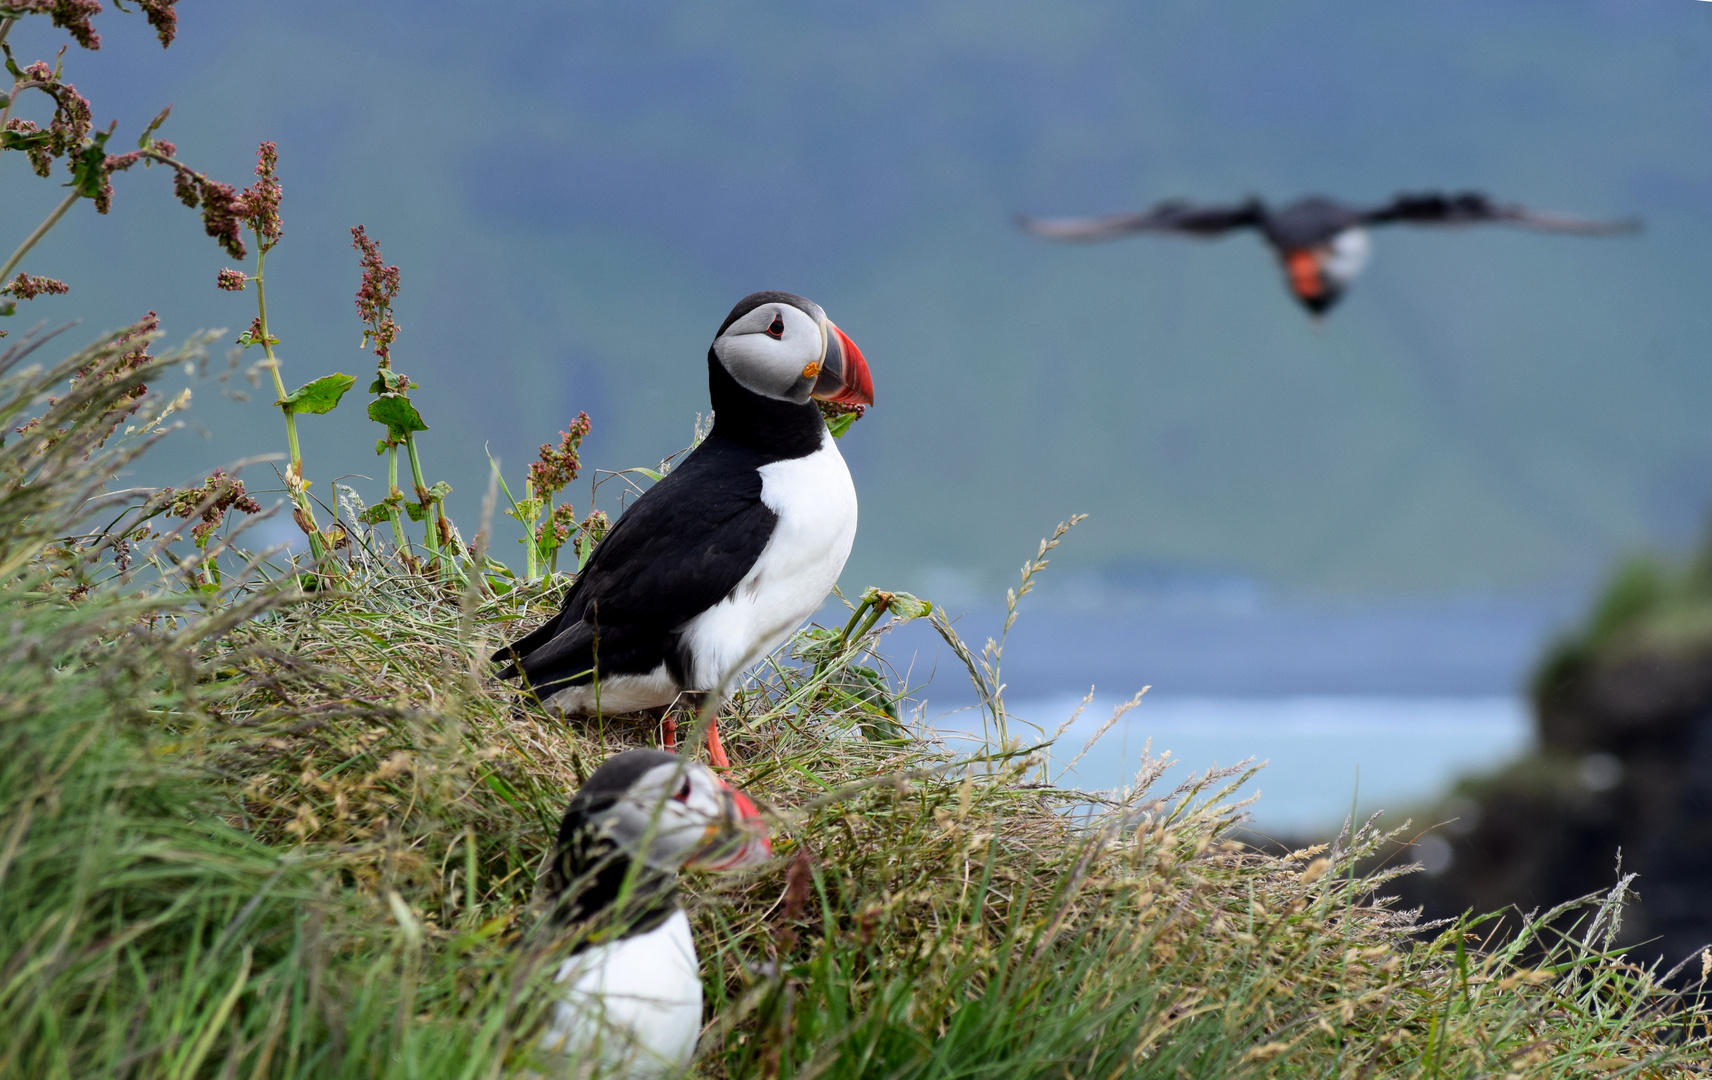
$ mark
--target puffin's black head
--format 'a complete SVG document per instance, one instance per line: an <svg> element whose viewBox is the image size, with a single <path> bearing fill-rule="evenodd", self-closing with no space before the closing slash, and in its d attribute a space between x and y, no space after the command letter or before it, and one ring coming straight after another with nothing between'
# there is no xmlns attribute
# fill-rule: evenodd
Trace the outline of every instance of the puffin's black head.
<svg viewBox="0 0 1712 1080"><path fill-rule="evenodd" d="M758 865L772 856L767 831L754 802L695 761L658 750L637 749L618 754L601 764L571 800L559 828L556 854L544 885L553 897L601 864L640 859L649 870L671 874L681 869L719 871Z"/></svg>
<svg viewBox="0 0 1712 1080"><path fill-rule="evenodd" d="M711 348L717 361L738 384L753 393L776 400L802 405L812 398L849 404L873 404L873 386L869 369L859 349L814 302L787 292L765 291L751 294L739 302L721 325Z"/></svg>

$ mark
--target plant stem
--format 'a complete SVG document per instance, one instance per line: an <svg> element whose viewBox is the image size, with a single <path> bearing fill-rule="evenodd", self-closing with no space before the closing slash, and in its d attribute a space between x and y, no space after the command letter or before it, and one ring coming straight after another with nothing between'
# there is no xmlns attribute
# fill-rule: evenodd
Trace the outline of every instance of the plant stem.
<svg viewBox="0 0 1712 1080"><path fill-rule="evenodd" d="M526 575L528 580L532 581L536 580L539 570L536 515L531 515L529 520L524 522L526 533ZM533 481L525 478L525 501L526 505L534 498Z"/></svg>
<svg viewBox="0 0 1712 1080"><path fill-rule="evenodd" d="M307 482L303 480L301 450L294 414L289 406L281 405L287 429L289 457L287 476L288 490L306 526L312 556L318 564L326 554L312 505L307 495ZM254 280L258 302L258 324L266 358L264 366L269 367L279 398L283 400L287 394L269 333L264 284L264 271L267 249L258 230L255 234L257 249L257 271Z"/></svg>
<svg viewBox="0 0 1712 1080"><path fill-rule="evenodd" d="M550 493L543 499L543 520L548 523L548 530L555 542L549 551L543 551L543 559L546 563L545 570L549 574L557 572L557 559L560 545L557 541L557 535L551 525L554 506L552 497Z"/></svg>
<svg viewBox="0 0 1712 1080"><path fill-rule="evenodd" d="M398 484L398 469L397 444L389 444L387 451L388 461L388 497L395 500L402 497ZM394 501L389 504L391 522L397 549L402 553L408 553L408 542L402 526L402 512L398 501Z"/></svg>
<svg viewBox="0 0 1712 1080"><path fill-rule="evenodd" d="M0 283L7 279L23 258L60 219L81 196L78 192L74 189L15 251L0 270Z"/></svg>
<svg viewBox="0 0 1712 1080"><path fill-rule="evenodd" d="M406 432L405 441L418 503L422 509L427 547L432 561L438 566L441 562L438 531L437 506L431 497L421 468L413 432Z"/></svg>

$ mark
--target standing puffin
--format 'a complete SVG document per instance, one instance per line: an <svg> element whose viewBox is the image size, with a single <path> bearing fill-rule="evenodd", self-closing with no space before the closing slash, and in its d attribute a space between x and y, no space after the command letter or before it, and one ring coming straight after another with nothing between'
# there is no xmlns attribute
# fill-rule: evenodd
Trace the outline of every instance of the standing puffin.
<svg viewBox="0 0 1712 1080"><path fill-rule="evenodd" d="M857 525L857 501L851 477L814 399L860 406L873 403L872 378L860 349L810 300L785 292L758 292L741 299L721 324L707 355L714 428L685 459L628 508L594 550L551 620L494 654L502 678L521 677L540 700L567 716L625 713L670 706L684 693L719 696L735 676L779 645L830 593L850 552ZM708 730L708 750L714 765L729 765L714 724ZM675 722L668 718L665 730L671 746Z"/></svg>
<svg viewBox="0 0 1712 1080"><path fill-rule="evenodd" d="M1028 232L1050 239L1084 242L1099 241L1142 232L1172 233L1213 238L1240 228L1257 228L1279 259L1292 294L1316 318L1330 309L1365 266L1371 246L1365 226L1399 223L1440 226L1495 222L1542 231L1582 235L1610 235L1637 231L1638 221L1596 221L1535 212L1514 204L1497 204L1477 191L1449 195L1437 193L1403 194L1379 206L1356 207L1319 196L1308 196L1276 210L1253 198L1234 206L1195 206L1181 200L1165 200L1147 211L1080 219L1037 219L1019 215L1018 224Z"/></svg>
<svg viewBox="0 0 1712 1080"><path fill-rule="evenodd" d="M771 857L770 841L754 803L697 762L658 750L638 749L616 755L600 765L572 798L560 826L554 856L542 882L550 927L580 929L577 947L560 965L554 980L561 989L537 1048L562 1063L575 1062L578 1075L593 1075L597 1061L602 1075L643 1078L680 1074L690 1061L702 1023L702 992L699 963L688 919L675 897L679 870L727 871L762 864Z"/></svg>

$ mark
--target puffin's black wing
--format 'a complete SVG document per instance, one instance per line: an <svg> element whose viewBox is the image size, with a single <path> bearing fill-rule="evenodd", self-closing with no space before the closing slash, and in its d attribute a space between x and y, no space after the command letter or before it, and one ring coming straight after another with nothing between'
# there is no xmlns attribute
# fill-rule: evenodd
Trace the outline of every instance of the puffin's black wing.
<svg viewBox="0 0 1712 1080"><path fill-rule="evenodd" d="M1235 206L1195 206L1180 200L1166 200L1141 213L1115 214L1092 218L1042 219L1019 215L1016 223L1027 232L1049 239L1077 242L1101 241L1140 232L1171 232L1206 237L1216 236L1232 230L1261 224L1262 210L1258 203L1251 201Z"/></svg>
<svg viewBox="0 0 1712 1080"><path fill-rule="evenodd" d="M535 631L494 653L492 660L507 663L498 676L511 679L521 673L539 694L590 681L598 657L602 676L647 673L671 657L678 628L731 593L757 560L775 528L777 517L761 500L762 479L757 469L771 459L730 440L711 435L683 462L630 506L593 552L586 566L567 592L559 613Z"/></svg>
<svg viewBox="0 0 1712 1080"><path fill-rule="evenodd" d="M1369 224L1404 223L1426 225L1460 225L1489 222L1512 225L1542 231L1584 235L1613 235L1637 231L1641 227L1638 220L1601 221L1533 211L1516 204L1498 204L1480 192L1462 192L1448 195L1440 193L1401 194L1387 204L1363 212L1362 221Z"/></svg>

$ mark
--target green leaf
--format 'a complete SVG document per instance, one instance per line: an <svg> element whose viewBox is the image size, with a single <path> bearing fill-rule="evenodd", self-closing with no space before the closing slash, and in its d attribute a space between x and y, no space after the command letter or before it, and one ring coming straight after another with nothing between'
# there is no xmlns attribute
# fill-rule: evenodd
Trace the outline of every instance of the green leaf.
<svg viewBox="0 0 1712 1080"><path fill-rule="evenodd" d="M387 439L377 440L375 448L376 456L384 454L390 445Z"/></svg>
<svg viewBox="0 0 1712 1080"><path fill-rule="evenodd" d="M291 413L325 414L336 407L345 393L356 383L356 377L336 373L307 383L275 403Z"/></svg>
<svg viewBox="0 0 1712 1080"><path fill-rule="evenodd" d="M425 431L429 429L409 399L401 394L385 393L369 404L368 413L370 419L386 425L393 441L402 441L410 432Z"/></svg>
<svg viewBox="0 0 1712 1080"><path fill-rule="evenodd" d="M417 384L413 383L405 374L385 369L378 369L376 378L369 388L369 392L374 394L395 393L402 394L406 389L417 388Z"/></svg>
<svg viewBox="0 0 1712 1080"><path fill-rule="evenodd" d="M359 520L366 524L376 525L390 520L392 516L392 508L384 502L369 507L359 516Z"/></svg>
<svg viewBox="0 0 1712 1080"><path fill-rule="evenodd" d="M237 343L246 349L253 345L264 344L264 339L253 336L250 330L246 329L237 339ZM265 337L265 344L280 344L280 339L270 334Z"/></svg>
<svg viewBox="0 0 1712 1080"><path fill-rule="evenodd" d="M453 490L450 484L444 481L440 481L431 486L428 491L429 501L443 501Z"/></svg>
<svg viewBox="0 0 1712 1080"><path fill-rule="evenodd" d="M79 196L92 199L99 195L106 181L106 173L103 167L106 155L104 149L107 133L97 133L92 139L91 143L76 155L72 167L74 189Z"/></svg>
<svg viewBox="0 0 1712 1080"><path fill-rule="evenodd" d="M0 132L0 149L7 150L22 150L48 142L51 137L51 132L45 130L34 132L22 132L8 130Z"/></svg>
<svg viewBox="0 0 1712 1080"><path fill-rule="evenodd" d="M908 593L902 592L893 592L887 611L900 621L907 621L922 617L932 613L932 603L921 600Z"/></svg>
<svg viewBox="0 0 1712 1080"><path fill-rule="evenodd" d="M420 504L413 502L405 502L404 508L410 519L414 522L421 522L424 517L424 509Z"/></svg>
<svg viewBox="0 0 1712 1080"><path fill-rule="evenodd" d="M827 424L829 433L835 438L842 438L857 418L857 413L849 412L833 418Z"/></svg>

